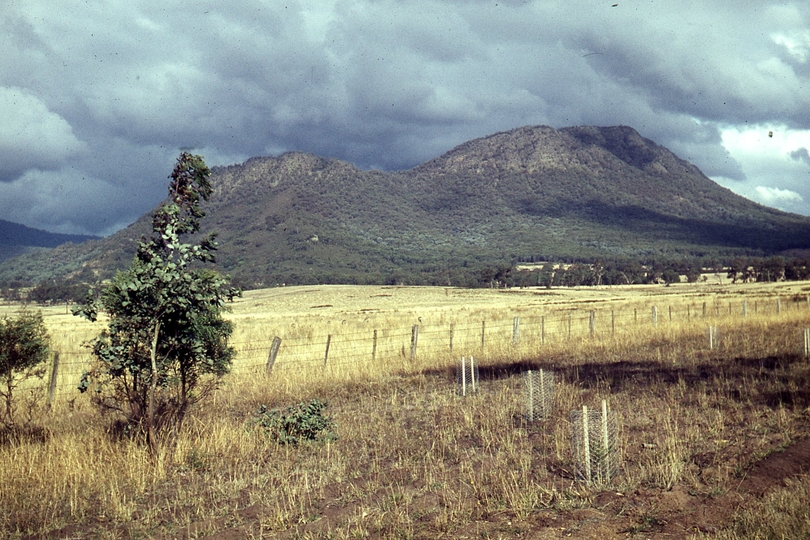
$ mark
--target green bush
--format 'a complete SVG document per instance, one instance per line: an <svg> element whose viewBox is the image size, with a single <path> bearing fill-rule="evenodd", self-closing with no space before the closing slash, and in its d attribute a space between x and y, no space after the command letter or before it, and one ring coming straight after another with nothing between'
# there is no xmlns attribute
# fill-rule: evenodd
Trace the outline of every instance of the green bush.
<svg viewBox="0 0 810 540"><path fill-rule="evenodd" d="M15 317L3 316L0 320L0 395L3 405L0 415L0 425L12 430L16 427L15 412L16 406L14 392L23 381L32 378L42 378L46 372L44 366L49 354L50 339L41 312L34 312L23 310Z"/></svg>
<svg viewBox="0 0 810 540"><path fill-rule="evenodd" d="M280 444L297 444L302 441L331 440L336 438L334 431L335 426L334 422L323 414L329 402L315 399L282 409L269 409L264 405L260 406L252 423L263 429L269 436Z"/></svg>

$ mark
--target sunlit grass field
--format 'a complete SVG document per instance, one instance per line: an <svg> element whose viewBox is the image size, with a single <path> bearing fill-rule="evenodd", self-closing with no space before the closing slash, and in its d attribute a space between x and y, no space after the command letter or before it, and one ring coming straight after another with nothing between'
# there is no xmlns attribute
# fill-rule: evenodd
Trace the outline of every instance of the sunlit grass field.
<svg viewBox="0 0 810 540"><path fill-rule="evenodd" d="M70 316L65 305L42 308L59 361L52 404L47 395L50 375L32 386L27 414L36 435L0 444L0 536L12 538L47 535L58 538L237 537L361 538L510 537L589 537L618 531L654 533L654 523L675 522L655 500L662 492L721 499L754 463L810 434L810 360L803 357L802 331L810 325L810 283L691 285L566 289L475 289L361 286L282 287L244 293L228 315L237 325L232 341L239 354L219 390L192 413L175 443L153 458L138 441L115 439L108 431L112 419L101 415L75 388L91 357L82 345L104 327ZM569 412L585 405L596 409L604 398L618 417L620 473L608 486L586 484L574 475ZM315 397L329 401L328 413L336 423L337 440L297 446L280 446L249 425L259 405L281 407ZM521 372L541 368L555 374L554 414L541 422L526 423ZM763 506L745 506L713 532L693 532L704 537L758 538L757 516L784 517L783 532L794 530L774 494ZM481 392L465 399L457 395L456 366L461 357L475 357L481 371ZM603 512L587 527L571 516L600 507L600 492L635 498L620 512ZM270 373L267 368L271 344L276 336L282 341ZM810 505L804 478L795 490ZM707 328L718 328L710 349ZM0 313L14 313L20 306L5 305Z"/></svg>

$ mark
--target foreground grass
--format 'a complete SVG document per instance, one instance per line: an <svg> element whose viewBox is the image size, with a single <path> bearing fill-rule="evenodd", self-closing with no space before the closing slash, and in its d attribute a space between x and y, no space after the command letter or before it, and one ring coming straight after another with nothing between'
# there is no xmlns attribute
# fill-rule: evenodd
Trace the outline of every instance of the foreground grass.
<svg viewBox="0 0 810 540"><path fill-rule="evenodd" d="M0 537L50 536L62 538L191 538L212 535L239 537L359 538L510 537L532 533L548 537L651 533L677 517L677 509L661 503L663 495L677 493L707 501L723 501L756 462L810 435L810 363L796 353L797 332L810 324L808 310L744 319L724 329L722 347L707 350L703 325L664 326L598 340L575 340L546 347L540 353L515 355L506 345L481 359L482 392L462 399L455 391L455 357L438 355L359 369L350 376L327 369L285 370L270 377L247 373L227 378L222 389L190 417L175 444L153 458L138 441L116 439L106 430L110 419L100 418L83 398L58 402L53 411L38 410L35 423L42 430L0 446ZM609 486L587 485L575 478L570 446L569 412L585 405L596 409L604 398L619 417L621 474ZM703 537L746 538L797 536L804 524L801 509L810 506L805 479L796 479L788 488L742 506L735 520ZM338 440L281 447L250 423L259 405L284 406L315 397L330 401L327 411L337 424ZM543 422L525 423L520 372L530 367L554 371L557 380L553 415ZM607 505L607 494L621 501Z"/></svg>

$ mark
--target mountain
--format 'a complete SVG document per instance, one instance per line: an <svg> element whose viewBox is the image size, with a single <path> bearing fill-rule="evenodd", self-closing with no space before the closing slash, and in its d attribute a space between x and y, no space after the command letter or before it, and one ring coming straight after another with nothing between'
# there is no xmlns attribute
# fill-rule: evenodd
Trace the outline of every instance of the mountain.
<svg viewBox="0 0 810 540"><path fill-rule="evenodd" d="M7 259L42 248L52 248L69 242L77 244L99 237L80 235L74 235L53 233L0 219L0 262Z"/></svg>
<svg viewBox="0 0 810 540"><path fill-rule="evenodd" d="M519 260L625 258L648 260L657 258L763 256L810 248L810 218L773 210L743 198L709 180L698 168L625 126L553 128L535 125L472 140L410 170L393 172L363 171L346 162L297 152L250 159L243 164L212 168L213 197L205 206L203 230L219 232L218 266L243 286L264 286L279 283L406 281L417 274L452 284L467 269ZM0 265L0 282L12 279L34 281L89 269L102 278L129 264L138 238L150 232L149 215L109 238L11 259Z"/></svg>

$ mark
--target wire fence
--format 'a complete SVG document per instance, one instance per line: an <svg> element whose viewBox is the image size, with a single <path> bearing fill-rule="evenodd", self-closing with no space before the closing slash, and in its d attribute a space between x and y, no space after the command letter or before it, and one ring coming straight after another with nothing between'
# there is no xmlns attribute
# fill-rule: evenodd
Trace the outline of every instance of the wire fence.
<svg viewBox="0 0 810 540"><path fill-rule="evenodd" d="M437 324L407 324L375 328L366 325L361 328L346 325L345 330L329 333L315 327L308 333L274 331L270 322L262 336L244 341L235 340L230 344L238 351L230 372L236 375L279 373L329 368L335 374L346 368L371 367L383 363L392 367L410 362L418 357L435 358L473 355L477 358L500 354L540 355L545 347L567 345L577 341L617 339L639 332L650 334L688 324L701 326L716 346L718 325L766 317L799 310L810 312L810 296L746 300L693 302L663 306L646 304L588 310L574 309L523 308L517 313L504 315L502 310L493 310L491 318L481 317L477 320L452 320ZM92 365L92 352L80 343L73 343L54 352L54 365L49 371L48 387L51 397L74 394L82 372ZM806 351L810 338L801 335Z"/></svg>

